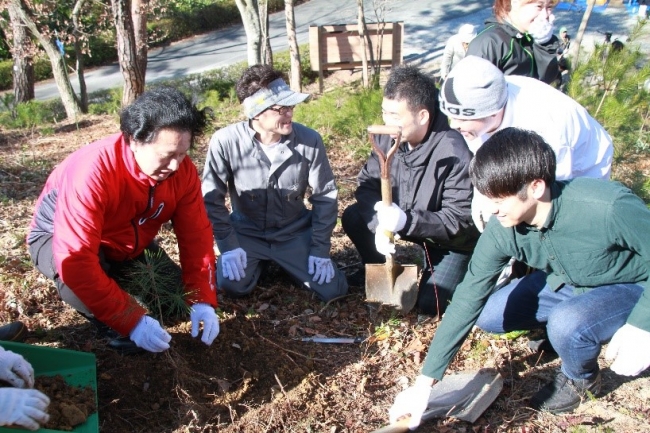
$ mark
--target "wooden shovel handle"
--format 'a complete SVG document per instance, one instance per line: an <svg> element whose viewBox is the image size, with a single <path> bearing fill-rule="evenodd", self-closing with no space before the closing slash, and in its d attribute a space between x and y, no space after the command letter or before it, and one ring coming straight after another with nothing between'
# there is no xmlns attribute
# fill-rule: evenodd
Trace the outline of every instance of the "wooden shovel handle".
<svg viewBox="0 0 650 433"><path fill-rule="evenodd" d="M401 126L383 125L370 125L367 129L369 133L373 134L390 135L394 135L401 134Z"/></svg>

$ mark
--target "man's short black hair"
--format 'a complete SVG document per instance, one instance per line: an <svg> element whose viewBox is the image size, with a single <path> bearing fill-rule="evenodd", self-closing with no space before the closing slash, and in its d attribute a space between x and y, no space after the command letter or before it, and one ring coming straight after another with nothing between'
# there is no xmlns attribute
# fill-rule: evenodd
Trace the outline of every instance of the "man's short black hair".
<svg viewBox="0 0 650 433"><path fill-rule="evenodd" d="M240 103L242 103L245 99L254 94L261 89L267 88L269 84L279 78L284 78L283 73L280 71L274 69L268 65L254 65L245 70L235 86L235 90Z"/></svg>
<svg viewBox="0 0 650 433"><path fill-rule="evenodd" d="M209 108L198 110L183 93L172 87L163 86L152 89L141 94L133 103L122 110L120 116L120 129L128 139L134 139L143 143L149 143L154 140L157 133L162 129L168 128L179 131L186 131L192 133L192 147L196 137L202 135L212 114Z"/></svg>
<svg viewBox="0 0 650 433"><path fill-rule="evenodd" d="M399 66L392 69L384 89L384 97L393 100L405 100L410 111L415 112L423 108L429 112L432 121L438 109L438 90L435 85L433 78L427 75L414 66Z"/></svg>
<svg viewBox="0 0 650 433"><path fill-rule="evenodd" d="M497 132L484 143L478 150L470 165L470 174L472 182L479 192L490 198L501 198L516 195L521 197L525 196L526 186L531 182L538 179L544 180L546 185L550 185L555 181L556 157L552 148L536 132L509 127Z"/></svg>

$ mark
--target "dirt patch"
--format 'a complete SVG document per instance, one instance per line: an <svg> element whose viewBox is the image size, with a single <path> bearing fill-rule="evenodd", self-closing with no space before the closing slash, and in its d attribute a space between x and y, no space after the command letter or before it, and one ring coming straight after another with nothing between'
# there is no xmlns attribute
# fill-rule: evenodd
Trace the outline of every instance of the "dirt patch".
<svg viewBox="0 0 650 433"><path fill-rule="evenodd" d="M95 393L91 387L78 387L67 384L63 376L58 375L54 376L40 376L35 379L35 384L34 388L39 390L50 398L50 404L48 408L50 419L44 427L51 430L72 431L76 426L84 423L92 413L96 412Z"/></svg>

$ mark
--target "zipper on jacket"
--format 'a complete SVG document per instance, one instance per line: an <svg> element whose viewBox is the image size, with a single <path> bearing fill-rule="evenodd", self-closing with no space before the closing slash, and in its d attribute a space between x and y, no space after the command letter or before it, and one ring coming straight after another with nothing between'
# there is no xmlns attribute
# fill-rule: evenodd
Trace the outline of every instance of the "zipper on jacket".
<svg viewBox="0 0 650 433"><path fill-rule="evenodd" d="M530 57L531 61L531 64L530 77L534 78L538 78L539 77L535 77L534 72L536 68L536 64L535 59L533 53L529 52L522 44L522 48L526 54ZM530 37L528 33L525 33L524 36L528 41L534 43L534 41L531 41Z"/></svg>
<svg viewBox="0 0 650 433"><path fill-rule="evenodd" d="M134 229L134 234L135 240L134 245L133 252L137 251L139 242L139 235L138 226L140 218L136 216L136 218L131 220L132 225ZM149 187L149 197L147 203L147 208L140 214L144 214L148 211L153 207L154 194L157 184Z"/></svg>

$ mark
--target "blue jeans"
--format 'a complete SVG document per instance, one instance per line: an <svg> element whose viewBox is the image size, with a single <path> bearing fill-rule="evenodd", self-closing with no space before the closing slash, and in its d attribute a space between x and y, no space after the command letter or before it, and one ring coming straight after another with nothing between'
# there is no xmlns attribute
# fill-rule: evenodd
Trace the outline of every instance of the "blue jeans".
<svg viewBox="0 0 650 433"><path fill-rule="evenodd" d="M602 344L608 342L616 331L625 324L630 313L643 293L643 287L638 284L616 284L600 286L581 293L575 293L572 286L566 285L554 293L546 283L546 274L540 271L536 271L531 274L514 281L491 295L475 325L488 332L501 333L517 330L530 330L546 326L549 340L561 359L563 373L571 379L593 379L598 372L598 358Z"/></svg>

